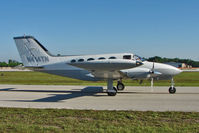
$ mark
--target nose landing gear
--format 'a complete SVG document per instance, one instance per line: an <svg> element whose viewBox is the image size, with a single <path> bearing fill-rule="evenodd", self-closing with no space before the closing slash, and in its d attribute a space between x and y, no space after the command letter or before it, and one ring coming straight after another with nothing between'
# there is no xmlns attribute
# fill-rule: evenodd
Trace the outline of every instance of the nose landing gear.
<svg viewBox="0 0 199 133"><path fill-rule="evenodd" d="M172 94L174 94L176 92L176 88L173 86L172 85L169 89L169 93Z"/></svg>
<svg viewBox="0 0 199 133"><path fill-rule="evenodd" d="M171 80L171 87L169 89L169 93L172 94L176 93L175 83L174 82L173 77Z"/></svg>

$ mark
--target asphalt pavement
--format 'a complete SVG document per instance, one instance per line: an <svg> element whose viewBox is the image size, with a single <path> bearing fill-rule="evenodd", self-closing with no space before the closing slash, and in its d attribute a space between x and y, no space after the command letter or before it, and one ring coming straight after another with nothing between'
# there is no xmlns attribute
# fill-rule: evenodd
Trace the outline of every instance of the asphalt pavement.
<svg viewBox="0 0 199 133"><path fill-rule="evenodd" d="M8 107L31 108L52 108L77 109L108 110L123 110L146 111L172 111L195 112L199 112L199 87L176 87L177 91L176 94L168 94L168 87L154 87L153 89L150 87L127 86L124 91L120 91L116 96L108 96L106 93L106 87L94 86L63 86L41 85L0 85L0 107Z"/></svg>

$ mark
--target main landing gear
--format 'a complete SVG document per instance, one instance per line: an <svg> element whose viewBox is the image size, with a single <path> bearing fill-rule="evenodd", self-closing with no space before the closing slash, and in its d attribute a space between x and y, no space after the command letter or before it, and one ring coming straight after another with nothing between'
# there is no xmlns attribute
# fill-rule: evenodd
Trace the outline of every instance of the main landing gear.
<svg viewBox="0 0 199 133"><path fill-rule="evenodd" d="M115 96L117 94L117 90L114 86L113 88L113 79L108 79L107 84L107 92L108 96Z"/></svg>
<svg viewBox="0 0 199 133"><path fill-rule="evenodd" d="M175 83L174 82L173 77L171 80L171 87L169 89L169 93L172 94L176 93Z"/></svg>
<svg viewBox="0 0 199 133"><path fill-rule="evenodd" d="M108 79L107 84L107 92L108 96L115 96L117 93L117 91L124 90L125 86L124 85L121 81L118 81L117 86L117 88L113 86L113 79Z"/></svg>

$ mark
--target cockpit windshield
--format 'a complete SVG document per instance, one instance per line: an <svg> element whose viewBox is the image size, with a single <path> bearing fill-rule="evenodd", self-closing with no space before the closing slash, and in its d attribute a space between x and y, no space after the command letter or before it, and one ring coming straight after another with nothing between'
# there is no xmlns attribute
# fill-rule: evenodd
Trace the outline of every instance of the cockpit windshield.
<svg viewBox="0 0 199 133"><path fill-rule="evenodd" d="M145 59L137 55L134 55L133 58L138 61L143 61L141 62L145 61Z"/></svg>

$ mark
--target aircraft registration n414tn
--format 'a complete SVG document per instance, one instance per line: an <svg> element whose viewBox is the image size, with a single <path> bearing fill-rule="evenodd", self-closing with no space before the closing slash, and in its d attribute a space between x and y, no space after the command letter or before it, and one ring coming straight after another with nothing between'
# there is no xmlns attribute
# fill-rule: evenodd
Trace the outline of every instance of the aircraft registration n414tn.
<svg viewBox="0 0 199 133"><path fill-rule="evenodd" d="M29 68L33 70L51 74L67 77L83 80L92 81L107 80L107 94L110 96L115 96L118 91L124 90L125 86L122 82L122 79L131 78L131 79L140 80L141 82L145 79L151 79L151 84L153 87L153 80L166 80L171 79L171 85L169 89L169 93L175 93L176 91L174 84L173 77L182 72L178 68L165 64L145 61L138 56L131 53L110 54L88 55L75 55L57 56L50 54L48 50L38 41L34 37L30 36L22 36L20 37L14 37L15 42L22 61L25 67ZM115 88L113 85L113 80L117 80L117 85Z"/></svg>

